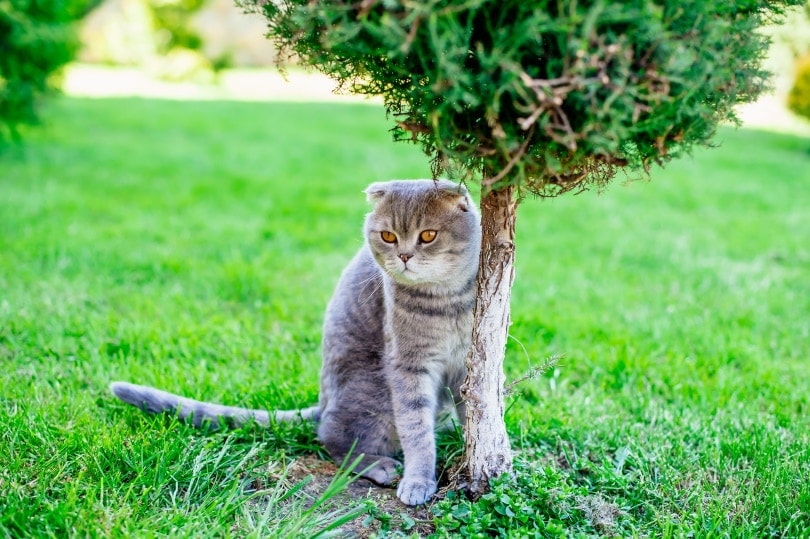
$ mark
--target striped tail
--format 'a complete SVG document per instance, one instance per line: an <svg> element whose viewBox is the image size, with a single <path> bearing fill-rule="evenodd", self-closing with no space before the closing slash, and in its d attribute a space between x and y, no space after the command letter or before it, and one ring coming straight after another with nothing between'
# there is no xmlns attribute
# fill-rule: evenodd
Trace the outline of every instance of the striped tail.
<svg viewBox="0 0 810 539"><path fill-rule="evenodd" d="M237 427L252 421L268 427L272 416L273 421L280 422L303 420L319 421L320 417L320 408L315 406L298 410L267 411L228 406L194 400L153 388L124 382L113 382L110 386L112 393L121 400L150 413L174 413L181 419L199 427L204 425L216 428L223 425Z"/></svg>

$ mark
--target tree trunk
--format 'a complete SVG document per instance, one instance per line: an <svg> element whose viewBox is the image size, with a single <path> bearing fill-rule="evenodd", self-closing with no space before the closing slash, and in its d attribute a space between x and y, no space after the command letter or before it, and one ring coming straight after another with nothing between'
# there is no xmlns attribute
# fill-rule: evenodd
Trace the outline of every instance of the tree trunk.
<svg viewBox="0 0 810 539"><path fill-rule="evenodd" d="M512 471L512 455L504 421L504 376L503 363L508 329L510 322L510 294L514 278L515 226L517 202L514 196L514 186L482 193L481 208L482 241L477 285L478 293L474 314L475 318L470 351L466 359L467 377L460 392L466 404L465 437L465 463L470 480L469 488L474 497L488 491L490 479Z"/></svg>

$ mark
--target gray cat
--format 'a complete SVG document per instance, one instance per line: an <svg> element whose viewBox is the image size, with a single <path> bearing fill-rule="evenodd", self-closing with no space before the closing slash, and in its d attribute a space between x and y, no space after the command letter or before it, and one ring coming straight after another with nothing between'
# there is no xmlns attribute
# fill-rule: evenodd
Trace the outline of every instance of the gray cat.
<svg viewBox="0 0 810 539"><path fill-rule="evenodd" d="M448 181L414 180L370 184L365 193L374 210L367 215L364 229L366 242L342 274L326 312L323 333L323 360L319 406L299 410L268 412L200 402L141 386L116 381L110 386L117 398L151 412L173 411L196 425L226 421L232 424L310 419L318 422L318 437L338 463L350 455L364 455L358 469L368 468L363 475L379 484L390 485L397 477L399 449L404 455L404 473L398 484L397 495L406 505L424 504L436 491L435 429L439 412L455 407L462 422L465 414L459 391L465 376L465 357L470 346L480 243L479 217L474 203L464 187Z"/></svg>

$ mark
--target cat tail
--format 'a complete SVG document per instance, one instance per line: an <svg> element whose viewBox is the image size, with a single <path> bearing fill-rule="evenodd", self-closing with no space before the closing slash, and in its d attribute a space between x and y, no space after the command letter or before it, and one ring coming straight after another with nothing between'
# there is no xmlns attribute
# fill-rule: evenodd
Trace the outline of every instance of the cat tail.
<svg viewBox="0 0 810 539"><path fill-rule="evenodd" d="M215 428L222 426L236 427L252 422L265 426L269 425L271 420L278 422L309 420L319 421L321 409L317 406L296 410L267 411L222 405L194 400L153 388L124 382L113 382L110 386L112 393L121 400L150 413L174 413L182 420L189 422L196 427L207 425Z"/></svg>

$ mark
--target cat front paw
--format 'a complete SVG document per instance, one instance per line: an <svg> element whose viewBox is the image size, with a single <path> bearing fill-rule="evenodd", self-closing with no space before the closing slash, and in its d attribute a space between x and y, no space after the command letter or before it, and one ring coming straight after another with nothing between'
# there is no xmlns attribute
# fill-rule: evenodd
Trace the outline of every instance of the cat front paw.
<svg viewBox="0 0 810 539"><path fill-rule="evenodd" d="M363 472L363 476L382 486L388 486L392 484L400 474L398 472L401 467L401 463L394 459L387 457L379 457L371 468Z"/></svg>
<svg viewBox="0 0 810 539"><path fill-rule="evenodd" d="M437 490L437 484L435 480L423 478L412 478L404 477L400 482L397 489L397 495L400 500L407 505L413 506L423 504L428 501Z"/></svg>

